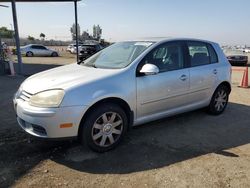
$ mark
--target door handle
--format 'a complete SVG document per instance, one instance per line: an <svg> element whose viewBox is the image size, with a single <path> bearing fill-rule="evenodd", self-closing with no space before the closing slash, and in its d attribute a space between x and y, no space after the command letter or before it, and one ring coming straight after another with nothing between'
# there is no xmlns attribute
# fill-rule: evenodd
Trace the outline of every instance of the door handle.
<svg viewBox="0 0 250 188"><path fill-rule="evenodd" d="M217 74L217 69L214 69L213 72L213 74Z"/></svg>
<svg viewBox="0 0 250 188"><path fill-rule="evenodd" d="M187 76L186 75L182 75L180 78L180 80L184 81L187 80Z"/></svg>

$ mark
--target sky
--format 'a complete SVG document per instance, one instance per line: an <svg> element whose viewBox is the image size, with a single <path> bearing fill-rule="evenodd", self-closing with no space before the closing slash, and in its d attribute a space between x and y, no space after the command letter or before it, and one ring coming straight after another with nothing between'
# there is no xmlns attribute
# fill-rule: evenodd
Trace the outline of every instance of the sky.
<svg viewBox="0 0 250 188"><path fill-rule="evenodd" d="M230 45L250 45L250 0L156 0L83 0L79 2L78 11L78 16L81 32L86 29L92 34L92 28L94 24L99 24L103 30L102 37L109 41L118 41L143 38L158 37L180 37L197 38L211 40L219 43L223 45L229 44ZM39 38L41 32L45 34L47 39L53 39L70 40L71 35L69 30L74 21L74 8L73 3L40 3L17 3L17 11L19 27L19 32L21 37L26 37L29 35ZM0 26L13 27L11 8L4 8L0 7ZM0 3L0 4L12 6L10 3Z"/></svg>

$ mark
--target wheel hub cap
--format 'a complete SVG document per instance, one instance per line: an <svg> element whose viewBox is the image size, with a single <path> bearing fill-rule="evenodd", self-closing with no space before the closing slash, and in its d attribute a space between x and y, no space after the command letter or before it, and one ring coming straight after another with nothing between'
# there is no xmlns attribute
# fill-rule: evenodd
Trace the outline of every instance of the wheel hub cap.
<svg viewBox="0 0 250 188"><path fill-rule="evenodd" d="M110 134L112 129L112 124L105 124L103 127L103 132L106 134Z"/></svg>

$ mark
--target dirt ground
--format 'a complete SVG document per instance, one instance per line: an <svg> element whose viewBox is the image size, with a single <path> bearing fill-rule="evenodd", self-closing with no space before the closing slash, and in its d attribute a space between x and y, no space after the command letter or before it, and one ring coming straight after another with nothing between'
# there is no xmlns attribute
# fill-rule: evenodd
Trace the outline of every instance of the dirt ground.
<svg viewBox="0 0 250 188"><path fill-rule="evenodd" d="M114 150L103 154L95 153L83 147L76 141L48 141L36 139L23 132L16 123L15 114L12 105L12 96L25 77L18 76L14 77L0 75L0 187L106 187L110 188L123 187L208 187L250 187L250 89L243 89L237 87L241 79L241 73L233 71L233 86L228 107L221 116L210 116L203 110L195 111L164 119L134 128L129 132L120 146ZM41 65L31 69L42 70L55 67L51 65Z"/></svg>

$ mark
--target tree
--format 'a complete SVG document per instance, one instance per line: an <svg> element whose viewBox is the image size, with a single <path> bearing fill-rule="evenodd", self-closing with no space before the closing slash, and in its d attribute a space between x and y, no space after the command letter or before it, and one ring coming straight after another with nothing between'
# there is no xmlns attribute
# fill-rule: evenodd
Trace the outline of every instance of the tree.
<svg viewBox="0 0 250 188"><path fill-rule="evenodd" d="M41 40L44 40L46 36L44 33L41 33L40 36Z"/></svg>
<svg viewBox="0 0 250 188"><path fill-rule="evenodd" d="M13 37L14 31L12 30L7 29L7 27L1 27L0 30L0 37L3 38L12 38Z"/></svg>
<svg viewBox="0 0 250 188"><path fill-rule="evenodd" d="M97 39L98 40L102 39L101 38L102 30L100 26L98 25L94 25L93 28L93 38Z"/></svg>
<svg viewBox="0 0 250 188"><path fill-rule="evenodd" d="M91 39L91 37L89 33L87 32L89 31L83 31L82 35L81 35L80 39L83 41Z"/></svg>
<svg viewBox="0 0 250 188"><path fill-rule="evenodd" d="M35 39L35 38L29 35L27 39L31 41L34 41Z"/></svg>
<svg viewBox="0 0 250 188"><path fill-rule="evenodd" d="M74 23L70 29L70 31L72 36L72 40L76 40L76 26ZM78 38L80 35L80 26L78 23L77 28Z"/></svg>

